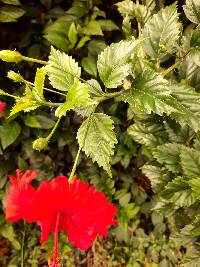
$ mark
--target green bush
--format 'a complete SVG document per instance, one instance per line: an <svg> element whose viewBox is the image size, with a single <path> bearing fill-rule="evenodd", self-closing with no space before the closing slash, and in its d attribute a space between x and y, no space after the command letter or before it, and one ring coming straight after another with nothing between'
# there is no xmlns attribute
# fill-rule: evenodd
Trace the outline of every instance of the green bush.
<svg viewBox="0 0 200 267"><path fill-rule="evenodd" d="M87 252L79 251L69 244L65 233L60 234L60 258L63 266L152 266L200 266L199 253L200 220L199 213L200 184L199 180L200 170L200 123L200 95L199 91L200 49L200 5L198 0L186 0L182 7L182 1L156 1L152 0L136 1L126 0L121 2L81 0L67 1L34 1L30 4L4 0L0 8L0 21L4 22L2 30L11 42L2 39L2 48L0 52L2 77L0 79L2 100L7 103L7 108L1 115L0 137L1 143L0 194L3 211L5 207L5 196L9 185L7 174L18 168L24 171L30 169L38 171L38 181L50 180L57 175L66 175L71 178L76 173L77 177L94 185L108 196L110 200L118 206L118 225L112 228L107 239L99 237ZM6 222L2 211L0 219L0 265L5 266L47 266L47 261L51 256L53 237L47 242L40 246L38 226L21 222L13 224ZM12 22L15 27L22 30L16 34L8 22Z"/></svg>

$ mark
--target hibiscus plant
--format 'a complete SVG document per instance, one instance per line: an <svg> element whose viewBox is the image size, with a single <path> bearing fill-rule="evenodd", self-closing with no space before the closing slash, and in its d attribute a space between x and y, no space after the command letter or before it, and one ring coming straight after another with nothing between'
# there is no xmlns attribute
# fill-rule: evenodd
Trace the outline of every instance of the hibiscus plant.
<svg viewBox="0 0 200 267"><path fill-rule="evenodd" d="M0 50L0 57L3 61L27 65L31 62L37 67L34 78L29 80L18 71L13 71L11 64L7 75L19 88L23 88L23 95L17 89L13 94L1 89L0 95L12 98L15 102L7 118L13 122L23 112L39 112L49 109L49 116L53 113L56 120L48 129L50 133L38 136L33 142L33 149L41 152L56 142L59 136L54 137L60 126L71 114L75 114L79 127L76 133L76 139L78 146L74 151L70 174L59 176L50 181L43 181L38 187L30 184L37 174L33 171L27 170L24 174L17 169L17 177L9 176L11 183L6 197L5 208L6 219L12 222L22 219L30 223L39 222L42 231L41 242L47 241L49 232L54 232L54 251L48 266L59 266L58 241L58 232L63 231L68 233L68 241L75 244L77 248L85 250L90 247L98 235L107 236L108 226L127 224L120 205L123 201L128 205L131 197L125 186L131 179L128 168L135 153L140 154L141 162L137 162L139 185L143 177L153 190L145 198L151 197L151 207L158 216L171 218L173 222L174 240L186 248L185 255L179 257L171 264L179 264L185 256L185 266L199 266L198 251L198 239L200 235L199 205L200 193L200 138L199 134L200 126L200 74L200 40L200 3L196 0L187 0L181 9L184 19L179 15L177 2L164 7L163 1L136 1L126 0L115 4L122 18L122 31L125 38L102 47L98 55L85 57L81 64L72 56L66 53L76 48L78 29L84 46L88 40L86 26L80 30L79 17L68 23L70 49L62 49L68 42L59 46L55 39L50 37L59 20L47 28L46 33L52 45L47 60L39 59L23 55L15 50ZM118 205L118 211L114 204L110 203L104 193L77 178L81 155L90 159L102 169L110 185L117 175L116 165L120 160L127 171L123 178L124 188L116 194L113 201L119 200L126 196ZM139 212L133 205L126 206L129 221ZM119 121L119 111L126 114L125 122ZM102 22L114 30L118 28L114 23ZM37 122L29 115L28 126ZM132 235L135 230L136 223L132 221ZM129 149L128 156L123 149L126 145ZM3 150L8 146L2 142ZM92 21L95 26L96 16ZM120 159L127 156L126 161ZM110 189L116 189L111 185ZM156 224L152 216L152 222ZM170 229L170 221L167 225Z"/></svg>

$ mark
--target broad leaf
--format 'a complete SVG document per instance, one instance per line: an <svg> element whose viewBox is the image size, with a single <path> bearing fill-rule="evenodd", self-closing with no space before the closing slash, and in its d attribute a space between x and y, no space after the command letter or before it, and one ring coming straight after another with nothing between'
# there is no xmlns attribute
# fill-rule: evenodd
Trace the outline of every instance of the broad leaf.
<svg viewBox="0 0 200 267"><path fill-rule="evenodd" d="M200 22L200 1L198 0L186 0L186 5L183 5L183 7L185 14L189 20L193 22L194 23L199 24Z"/></svg>
<svg viewBox="0 0 200 267"><path fill-rule="evenodd" d="M149 68L145 68L140 75L138 75L134 82L134 88L129 89L124 91L124 93L118 98L124 102L128 102L130 106L134 109L138 110L139 112L143 112L149 114L153 112L159 115L163 115L163 113L170 114L173 112L182 112L182 108L176 100L176 99L171 96L169 88L168 81L166 80L160 75Z"/></svg>
<svg viewBox="0 0 200 267"><path fill-rule="evenodd" d="M51 53L49 59L48 74L51 85L55 88L62 91L68 91L68 90L80 76L81 72L81 68L78 67L78 63L76 63L74 59L70 56L57 50L52 47L51 49Z"/></svg>
<svg viewBox="0 0 200 267"><path fill-rule="evenodd" d="M170 177L166 170L162 170L162 169L163 168L152 165L146 164L141 168L142 170L142 171L147 177L151 182L151 186L154 192L156 193L160 193L163 188L164 190L165 185L170 181Z"/></svg>
<svg viewBox="0 0 200 267"><path fill-rule="evenodd" d="M117 142L115 134L113 130L114 127L112 119L108 116L102 113L93 113L90 117L86 119L78 130L77 137L79 144L83 151L85 151L86 155L92 158L92 160L97 162L99 166L104 168L111 177L112 175L110 165L111 157L114 153L114 147Z"/></svg>
<svg viewBox="0 0 200 267"><path fill-rule="evenodd" d="M182 114L177 113L173 114L173 116L177 121L178 122L184 125L187 124L193 129L196 131L200 130L200 94L196 92L194 88L185 85L177 84L178 85L173 85L170 87L172 96L175 97L182 106L183 110Z"/></svg>
<svg viewBox="0 0 200 267"><path fill-rule="evenodd" d="M83 28L83 33L86 35L103 35L103 33L99 22L94 20L90 20L92 21L89 21L87 25Z"/></svg>
<svg viewBox="0 0 200 267"><path fill-rule="evenodd" d="M158 123L148 122L136 122L128 128L128 133L133 139L135 141L146 146L154 147L158 145L158 144L162 144L165 137L166 136L165 131L162 125Z"/></svg>
<svg viewBox="0 0 200 267"><path fill-rule="evenodd" d="M178 39L179 39L181 25L178 21L178 14L176 8L176 4L173 4L173 5L166 7L158 12L157 14L153 15L151 19L149 19L147 23L146 23L142 32L142 36L146 38L143 43L143 47L145 51L150 57L155 58L161 58L165 55L173 52L174 48L176 48Z"/></svg>
<svg viewBox="0 0 200 267"><path fill-rule="evenodd" d="M96 103L90 99L88 85L82 83L78 81L76 81L73 86L70 87L66 97L66 102L59 106L56 110L55 114L59 117L66 115L66 112L71 109L78 108L84 106L90 105Z"/></svg>
<svg viewBox="0 0 200 267"><path fill-rule="evenodd" d="M120 41L119 43L115 43L108 47L98 56L97 67L101 80L102 80L107 88L115 88L122 84L122 83L124 79L129 73L132 65L130 60L131 56L134 56L134 53L137 49L139 47L140 41L136 41L133 40L129 41Z"/></svg>
<svg viewBox="0 0 200 267"><path fill-rule="evenodd" d="M180 207L186 207L191 205L195 203L196 199L195 195L192 191L187 182L188 181L185 181L183 177L178 177L173 180L173 181L168 183L165 189L162 193L162 196L167 199L171 202L175 204L175 206Z"/></svg>
<svg viewBox="0 0 200 267"><path fill-rule="evenodd" d="M181 161L181 165L183 170L184 175L190 178L200 178L200 152L192 148L186 147L185 147L181 149L180 157Z"/></svg>
<svg viewBox="0 0 200 267"><path fill-rule="evenodd" d="M168 144L164 144L160 146L156 147L156 148L153 153L153 155L160 164L164 164L165 167L170 171L176 174L177 173L181 172L180 159L179 154L180 156L180 153L181 145L174 143L170 143Z"/></svg>
<svg viewBox="0 0 200 267"><path fill-rule="evenodd" d="M18 7L6 5L0 8L0 22L13 22L17 21L17 19L24 15L25 11L22 9Z"/></svg>
<svg viewBox="0 0 200 267"><path fill-rule="evenodd" d="M19 135L21 131L21 127L20 126L17 122L13 121L11 121L11 122L2 126L0 126L0 134L1 142L3 149L5 149L15 141Z"/></svg>

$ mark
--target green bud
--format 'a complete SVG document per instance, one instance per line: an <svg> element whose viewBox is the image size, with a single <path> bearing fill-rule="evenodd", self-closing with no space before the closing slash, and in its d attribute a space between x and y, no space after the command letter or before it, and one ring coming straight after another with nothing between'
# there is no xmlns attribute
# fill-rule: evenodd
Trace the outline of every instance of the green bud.
<svg viewBox="0 0 200 267"><path fill-rule="evenodd" d="M2 61L11 62L15 62L17 63L23 60L23 57L19 52L10 50L1 50L0 53L0 59L4 60Z"/></svg>
<svg viewBox="0 0 200 267"><path fill-rule="evenodd" d="M45 138L40 138L36 139L33 143L33 149L40 151L46 148L48 144L48 140Z"/></svg>
<svg viewBox="0 0 200 267"><path fill-rule="evenodd" d="M19 74L13 71L9 71L7 75L7 77L14 81L15 82L23 82L24 81L23 77Z"/></svg>

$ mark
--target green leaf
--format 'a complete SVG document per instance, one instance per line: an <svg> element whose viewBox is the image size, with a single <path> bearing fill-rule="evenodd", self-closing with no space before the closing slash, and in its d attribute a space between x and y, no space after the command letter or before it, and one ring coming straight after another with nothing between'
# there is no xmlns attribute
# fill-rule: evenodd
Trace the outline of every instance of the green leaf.
<svg viewBox="0 0 200 267"><path fill-rule="evenodd" d="M142 171L147 177L151 182L151 186L154 192L156 193L160 193L164 188L166 184L170 181L170 177L168 173L167 173L165 169L163 171L163 168L148 164L146 164L141 168L142 170Z"/></svg>
<svg viewBox="0 0 200 267"><path fill-rule="evenodd" d="M189 181L188 182L188 183L191 187L197 198L200 199L200 179L198 178L196 179L192 179Z"/></svg>
<svg viewBox="0 0 200 267"><path fill-rule="evenodd" d="M134 15L134 4L132 0L124 0L126 1L122 1L115 4L118 8L119 13L123 16L125 17L126 16L131 16L133 19Z"/></svg>
<svg viewBox="0 0 200 267"><path fill-rule="evenodd" d="M83 34L88 35L103 35L103 33L101 29L101 27L99 22L94 20L91 20L84 28L83 26L82 32L83 30Z"/></svg>
<svg viewBox="0 0 200 267"><path fill-rule="evenodd" d="M81 72L81 68L78 67L78 63L76 63L74 59L70 56L57 50L52 47L51 49L51 53L49 59L48 74L51 85L55 88L62 91L68 91L68 90L80 76Z"/></svg>
<svg viewBox="0 0 200 267"><path fill-rule="evenodd" d="M26 117L25 115L24 121L25 125L32 128L49 129L50 129L54 126L55 122L51 119L46 116L40 115L34 115L36 116L31 115L27 115Z"/></svg>
<svg viewBox="0 0 200 267"><path fill-rule="evenodd" d="M193 178L199 178L200 176L200 152L192 148L186 147L185 147L181 149L180 157L181 161L181 165L183 170L183 172L186 177Z"/></svg>
<svg viewBox="0 0 200 267"><path fill-rule="evenodd" d="M2 125L4 126L0 126L0 134L1 142L3 149L6 149L9 145L13 144L19 135L21 131L21 127L20 126L17 122L13 121L7 124Z"/></svg>
<svg viewBox="0 0 200 267"><path fill-rule="evenodd" d="M108 116L102 113L93 113L90 117L86 119L78 130L77 137L79 145L86 154L88 156L92 158L92 160L97 162L99 166L104 168L110 176L112 176L110 165L111 157L114 153L114 146L117 142L115 134L113 130L113 123L112 119Z"/></svg>
<svg viewBox="0 0 200 267"><path fill-rule="evenodd" d="M45 100L44 97L43 93L45 77L47 72L47 69L44 67L40 68L38 68L36 74L34 83L33 94L36 100L40 101L44 101Z"/></svg>
<svg viewBox="0 0 200 267"><path fill-rule="evenodd" d="M26 97L22 97L19 99L17 99L15 104L12 108L10 113L10 117L11 116L21 111L28 112L32 110L38 109L37 108L41 105L39 105L34 101L30 100Z"/></svg>
<svg viewBox="0 0 200 267"><path fill-rule="evenodd" d="M162 193L162 196L167 199L178 207L187 207L195 203L196 199L195 195L192 191L187 182L188 181L185 181L183 177L178 177L173 180L173 181L168 183L165 189Z"/></svg>
<svg viewBox="0 0 200 267"><path fill-rule="evenodd" d="M145 24L151 17L152 16L150 10L147 8L148 7L143 5L138 4L134 5L134 12L137 20L143 27Z"/></svg>
<svg viewBox="0 0 200 267"><path fill-rule="evenodd" d="M183 7L185 14L188 19L194 23L199 24L200 22L200 4L199 0L186 0L186 5L183 5Z"/></svg>
<svg viewBox="0 0 200 267"><path fill-rule="evenodd" d="M150 57L155 58L161 58L165 55L173 52L177 45L177 42L179 38L181 25L178 21L178 14L176 8L176 3L172 5L160 10L158 13L153 15L151 19L146 23L142 32L142 37L146 38L143 43L143 47L145 51Z"/></svg>
<svg viewBox="0 0 200 267"><path fill-rule="evenodd" d="M163 140L166 135L165 131L162 125L158 123L152 122L136 122L128 128L128 133L133 139L135 141L146 146L154 147L158 145L163 143Z"/></svg>
<svg viewBox="0 0 200 267"><path fill-rule="evenodd" d="M44 38L52 45L65 52L66 52L70 49L68 49L69 45L69 42L65 35L62 33L54 31L47 31L49 32L45 33Z"/></svg>
<svg viewBox="0 0 200 267"><path fill-rule="evenodd" d="M192 31L191 41L190 43L192 47L196 47L199 48L200 44L200 28L199 24L193 32Z"/></svg>
<svg viewBox="0 0 200 267"><path fill-rule="evenodd" d="M157 147L156 148L153 153L153 155L160 164L164 164L165 167L170 171L176 174L177 173L181 172L180 159L180 153L181 145L176 143L167 143L169 144L164 144Z"/></svg>
<svg viewBox="0 0 200 267"><path fill-rule="evenodd" d="M76 47L78 49L82 48L85 44L86 42L90 40L90 37L88 36L83 36L78 43Z"/></svg>
<svg viewBox="0 0 200 267"><path fill-rule="evenodd" d="M74 21L70 26L68 33L68 37L70 41L70 42L72 45L74 47L78 39L78 34Z"/></svg>
<svg viewBox="0 0 200 267"><path fill-rule="evenodd" d="M96 61L94 57L86 57L82 58L81 64L84 70L90 74L96 77L97 75L97 68Z"/></svg>
<svg viewBox="0 0 200 267"><path fill-rule="evenodd" d="M59 106L56 110L55 115L59 117L64 116L65 116L67 111L71 109L78 108L80 107L90 105L95 103L91 100L89 93L88 85L82 83L78 81L69 89L69 90L66 97L66 102Z"/></svg>
<svg viewBox="0 0 200 267"><path fill-rule="evenodd" d="M119 43L115 43L105 49L98 57L97 66L99 74L101 79L104 83L107 88L115 88L122 84L122 83L124 79L129 73L132 65L130 60L134 53L138 48L140 43L140 41L136 41L132 40L130 41L120 41Z"/></svg>
<svg viewBox="0 0 200 267"><path fill-rule="evenodd" d="M200 130L200 94L196 92L194 88L191 87L186 85L176 84L177 85L173 85L170 87L172 96L175 97L182 106L183 112L182 114L175 113L173 116L176 120L179 123L183 125L187 124L188 125L193 129L196 131Z"/></svg>
<svg viewBox="0 0 200 267"><path fill-rule="evenodd" d="M25 11L22 9L21 8L7 5L0 7L0 22L14 22L22 16L24 15Z"/></svg>
<svg viewBox="0 0 200 267"><path fill-rule="evenodd" d="M98 24L99 23L102 30L103 31L108 31L119 30L119 28L112 20L108 20L104 19L102 20L98 20Z"/></svg>
<svg viewBox="0 0 200 267"><path fill-rule="evenodd" d="M2 3L13 5L20 5L22 4L18 1L20 0L1 0Z"/></svg>
<svg viewBox="0 0 200 267"><path fill-rule="evenodd" d="M150 114L153 112L159 115L163 115L164 112L168 115L174 112L182 112L182 108L179 104L176 99L171 96L169 88L168 81L166 80L160 75L151 69L146 67L141 74L137 76L134 82L134 88L129 89L124 91L124 92L119 98L120 101L128 102L131 108L135 109L140 112Z"/></svg>

